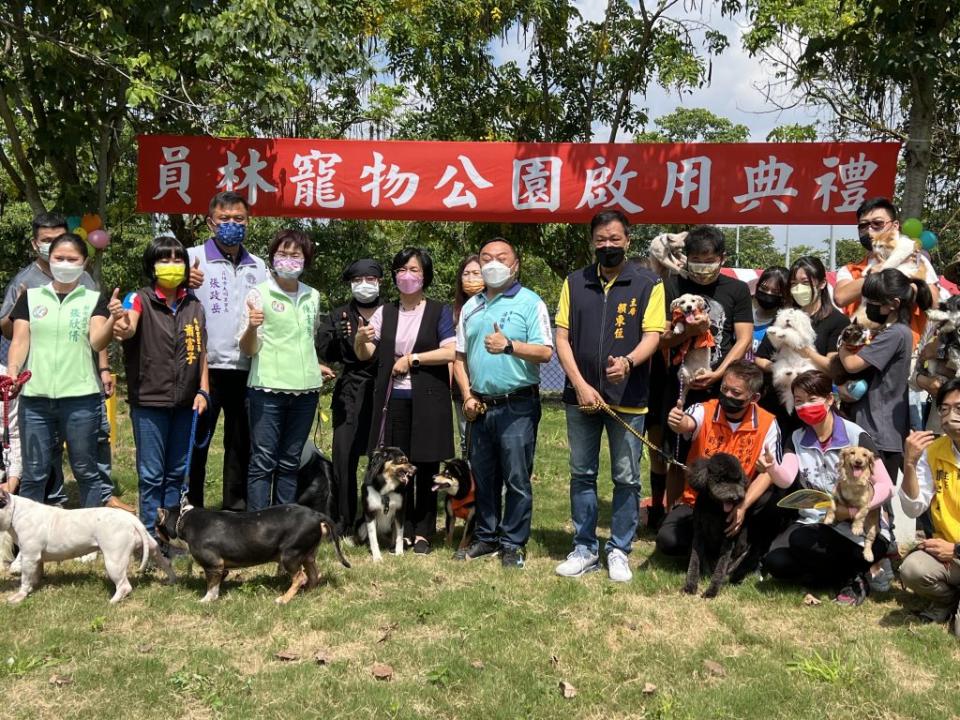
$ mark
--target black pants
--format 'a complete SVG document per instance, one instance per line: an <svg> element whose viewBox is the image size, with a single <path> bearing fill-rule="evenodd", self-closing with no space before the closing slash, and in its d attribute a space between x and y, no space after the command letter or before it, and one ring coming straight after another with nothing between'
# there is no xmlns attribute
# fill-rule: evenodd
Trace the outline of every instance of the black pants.
<svg viewBox="0 0 960 720"><path fill-rule="evenodd" d="M797 582L808 587L830 587L837 590L847 585L858 575L867 571L870 565L862 556L862 547L838 532L831 526L793 522L775 539L762 563L764 571L777 579ZM887 554L889 542L878 534L873 546L874 558L882 558Z"/></svg>
<svg viewBox="0 0 960 720"><path fill-rule="evenodd" d="M210 405L198 424L197 443L215 430L221 411L224 416L223 500L222 509L243 512L246 508L247 479L250 455L250 434L246 403L248 370L209 369ZM206 448L194 448L190 471L188 500L196 507L204 507L204 487L206 480L206 468L209 444Z"/></svg>
<svg viewBox="0 0 960 720"><path fill-rule="evenodd" d="M433 490L433 477L439 471L440 463L435 461L424 462L411 457L410 461L417 467L415 478L406 485L404 493L405 515L404 538L412 542L416 535L431 539L436 532L437 512L437 495ZM388 416L385 427L384 445L398 447L409 455L413 425L413 399L391 397L388 407ZM418 432L430 432L430 428L419 428Z"/></svg>
<svg viewBox="0 0 960 720"><path fill-rule="evenodd" d="M879 451L882 462L890 477L892 483L896 486L898 477L898 472L901 468L903 463L903 453L886 451Z"/></svg>
<svg viewBox="0 0 960 720"><path fill-rule="evenodd" d="M761 495L747 511L744 521L751 547L751 554L758 557L764 553L784 525L784 513L775 505L784 494L779 488L771 487ZM656 549L664 555L675 557L689 557L693 539L693 507L685 504L676 505L666 516L656 536Z"/></svg>
<svg viewBox="0 0 960 720"><path fill-rule="evenodd" d="M354 402L342 414L335 411L333 421L332 459L334 472L334 486L332 490L331 512L332 518L344 528L351 528L357 516L358 500L358 488L357 469L360 457L366 454L368 444L372 411L372 381L359 388L349 388ZM333 407L339 407L336 398ZM367 392L367 385L371 386Z"/></svg>

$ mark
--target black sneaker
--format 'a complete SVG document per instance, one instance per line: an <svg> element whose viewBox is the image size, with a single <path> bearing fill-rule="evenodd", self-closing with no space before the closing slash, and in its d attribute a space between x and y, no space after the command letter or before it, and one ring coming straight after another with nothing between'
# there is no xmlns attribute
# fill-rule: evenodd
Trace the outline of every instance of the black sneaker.
<svg viewBox="0 0 960 720"><path fill-rule="evenodd" d="M522 569L524 566L524 554L522 548L518 548L514 549L503 549L500 554L502 567L505 568Z"/></svg>
<svg viewBox="0 0 960 720"><path fill-rule="evenodd" d="M432 548L430 544L427 540L423 539L419 539L414 543L413 548L414 553L420 555L426 555L432 553Z"/></svg>
<svg viewBox="0 0 960 720"><path fill-rule="evenodd" d="M495 544L476 540L464 550L458 550L454 555L454 560L473 560L481 557L494 555L499 551L499 546Z"/></svg>
<svg viewBox="0 0 960 720"><path fill-rule="evenodd" d="M865 600L869 592L868 585L861 576L857 576L848 586L846 586L839 592L834 601L838 604L853 607L861 605Z"/></svg>

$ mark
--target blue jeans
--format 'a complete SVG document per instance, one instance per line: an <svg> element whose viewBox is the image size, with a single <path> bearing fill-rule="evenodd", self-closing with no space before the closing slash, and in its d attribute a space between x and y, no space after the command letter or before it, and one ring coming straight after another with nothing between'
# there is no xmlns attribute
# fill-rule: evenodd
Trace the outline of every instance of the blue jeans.
<svg viewBox="0 0 960 720"><path fill-rule="evenodd" d="M571 476L570 494L572 518L575 530L574 545L584 547L594 554L598 554L599 544L596 532L598 513L597 479L602 431L606 429L610 453L613 487L611 529L611 535L605 549L607 553L616 549L629 555L639 519L640 461L642 454L642 442L604 412L589 414L581 412L577 405L566 405L566 414ZM617 413L620 417L639 433L643 432L645 415Z"/></svg>
<svg viewBox="0 0 960 720"><path fill-rule="evenodd" d="M477 482L476 499L477 523L475 533L475 540L499 545L505 550L513 550L524 547L529 539L533 505L531 479L536 443L537 431L541 415L540 399L536 397L511 398L501 405L488 406L487 411L472 423L470 461ZM505 507L503 507L502 491L506 485Z"/></svg>
<svg viewBox="0 0 960 720"><path fill-rule="evenodd" d="M21 396L19 410L23 471L20 492L21 496L43 503L52 460L56 455L59 447L66 441L70 464L80 490L81 507L100 507L102 498L100 476L97 464L97 439L101 418L101 400L99 395L55 399Z"/></svg>
<svg viewBox="0 0 960 720"><path fill-rule="evenodd" d="M248 392L251 450L248 478L247 511L254 511L264 509L272 504L283 504L292 503L296 501L297 478L301 454L309 433L318 404L319 392L297 394L273 392L252 388Z"/></svg>
<svg viewBox="0 0 960 720"><path fill-rule="evenodd" d="M131 412L136 450L136 460L139 479L139 517L151 535L155 535L155 525L158 508L179 505L185 474L192 415L192 408L162 408L131 405Z"/></svg>
<svg viewBox="0 0 960 720"><path fill-rule="evenodd" d="M98 433L97 462L101 485L101 499L103 505L112 497L114 488L112 477L112 455L110 441L111 429L106 408L106 397L101 394L101 420Z"/></svg>

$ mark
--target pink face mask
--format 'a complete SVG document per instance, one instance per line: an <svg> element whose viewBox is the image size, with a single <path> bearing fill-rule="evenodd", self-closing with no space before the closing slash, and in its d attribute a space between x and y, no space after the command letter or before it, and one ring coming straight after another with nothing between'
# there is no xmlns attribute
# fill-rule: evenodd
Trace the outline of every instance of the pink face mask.
<svg viewBox="0 0 960 720"><path fill-rule="evenodd" d="M396 284L400 292L404 294L413 294L421 290L423 286L423 275L403 270L396 274Z"/></svg>

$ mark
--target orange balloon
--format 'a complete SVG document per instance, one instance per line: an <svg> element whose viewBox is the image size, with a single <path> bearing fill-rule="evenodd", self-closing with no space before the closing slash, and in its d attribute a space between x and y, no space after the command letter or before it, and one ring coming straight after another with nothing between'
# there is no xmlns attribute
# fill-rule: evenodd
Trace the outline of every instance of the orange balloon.
<svg viewBox="0 0 960 720"><path fill-rule="evenodd" d="M97 214L84 214L82 217L80 226L88 233L102 228L102 222L100 216Z"/></svg>

